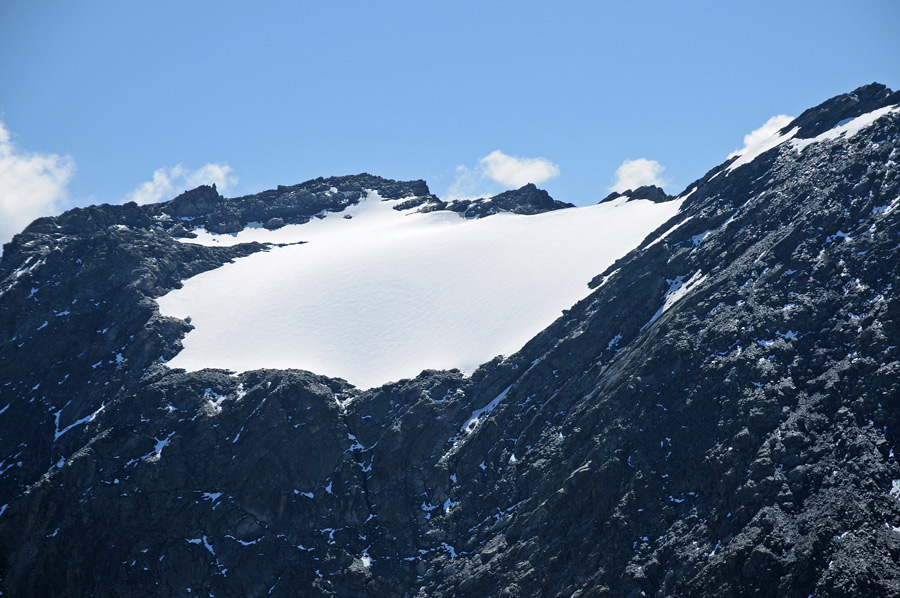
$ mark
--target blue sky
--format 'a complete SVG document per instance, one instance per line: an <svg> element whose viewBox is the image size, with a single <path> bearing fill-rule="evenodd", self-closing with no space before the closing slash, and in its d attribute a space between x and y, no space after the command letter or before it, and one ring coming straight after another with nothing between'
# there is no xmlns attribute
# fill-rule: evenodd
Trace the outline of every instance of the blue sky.
<svg viewBox="0 0 900 598"><path fill-rule="evenodd" d="M535 177L556 198L582 205L598 201L617 183L616 171L628 159L638 175L661 181L668 192L678 192L743 144L743 136L778 114L795 115L823 100L875 80L900 89L900 3L892 1L824 2L577 2L165 2L26 2L0 0L0 220L0 243L35 216L89 203L168 199L188 186L215 179L230 197L318 177L366 172L397 179L424 178L438 196L490 194Z"/></svg>

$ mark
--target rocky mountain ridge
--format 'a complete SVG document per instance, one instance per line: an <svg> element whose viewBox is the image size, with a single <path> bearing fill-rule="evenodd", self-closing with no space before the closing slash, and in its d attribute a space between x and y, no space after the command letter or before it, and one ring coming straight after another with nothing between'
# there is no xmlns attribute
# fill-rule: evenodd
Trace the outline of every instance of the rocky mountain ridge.
<svg viewBox="0 0 900 598"><path fill-rule="evenodd" d="M10 595L77 595L354 596L861 596L900 595L900 465L894 453L900 416L900 305L897 252L900 248L900 111L890 111L859 131L796 148L787 141L732 170L733 158L687 187L680 213L592 282L593 292L512 356L498 357L467 377L456 371L434 371L363 393L344 382L296 370L173 372L163 361L177 352L190 322L160 316L153 299L190 276L267 248L259 243L207 248L176 241L187 223L220 233L275 218L295 223L358 200L364 188L391 198L423 198L407 210L439 205L424 184L346 177L314 181L237 201L203 187L165 204L92 207L36 222L5 247L0 267L0 585ZM900 104L899 95L875 83L812 108L783 130L808 140L874 110ZM536 210L558 207L536 189L522 188ZM508 197L497 198L477 215L509 209Z"/></svg>

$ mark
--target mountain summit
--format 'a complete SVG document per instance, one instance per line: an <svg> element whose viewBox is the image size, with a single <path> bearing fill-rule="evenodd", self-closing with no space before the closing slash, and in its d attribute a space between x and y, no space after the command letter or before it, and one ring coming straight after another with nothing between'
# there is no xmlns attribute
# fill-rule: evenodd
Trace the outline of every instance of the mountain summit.
<svg viewBox="0 0 900 598"><path fill-rule="evenodd" d="M805 112L752 151L733 156L675 196L640 188L586 208L567 207L531 185L481 201L444 202L421 181L400 182L367 175L321 179L232 200L205 186L157 205L92 206L37 220L5 246L0 265L0 589L9 595L422 596L865 596L900 595L900 462L895 454L900 426L900 169L900 96L874 83ZM474 359L421 366L412 357L434 357L460 344L450 335L494 339L494 323L511 322L547 286L556 302L499 356L462 349ZM324 370L362 360L384 376L354 385L353 375ZM481 305L481 292L495 293L522 283L498 308ZM278 356L328 356L321 366L281 365ZM405 289L422 276L430 277L407 304L383 289ZM344 323L368 313L377 325L359 338ZM527 280L513 267L523 261L550 278ZM475 291L473 279L500 281L493 291ZM572 272L577 292L559 291ZM402 360L425 372L393 370ZM454 325L422 332L430 320ZM582 250L565 253L560 237ZM381 342L400 327L399 341Z"/></svg>

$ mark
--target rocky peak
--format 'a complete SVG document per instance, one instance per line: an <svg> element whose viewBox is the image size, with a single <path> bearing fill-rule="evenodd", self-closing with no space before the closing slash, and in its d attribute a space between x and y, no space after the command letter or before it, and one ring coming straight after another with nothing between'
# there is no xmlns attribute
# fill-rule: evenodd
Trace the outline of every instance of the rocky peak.
<svg viewBox="0 0 900 598"><path fill-rule="evenodd" d="M882 107L900 104L900 92L895 92L880 83L871 83L846 94L839 95L805 111L783 129L781 133L785 133L796 127L800 129L797 134L797 138L812 138L834 127L842 121L854 118Z"/></svg>
<svg viewBox="0 0 900 598"><path fill-rule="evenodd" d="M612 192L598 203L609 202L624 196L630 200L637 199L644 199L649 200L655 203L660 203L671 200L674 196L669 195L660 187L653 185L645 185L632 190L631 189L620 192Z"/></svg>
<svg viewBox="0 0 900 598"><path fill-rule="evenodd" d="M569 203L554 200L547 191L538 188L531 182L518 189L506 191L486 199L471 199L456 200L446 205L445 209L457 212L469 219L483 217L500 212L531 215L574 206Z"/></svg>
<svg viewBox="0 0 900 598"><path fill-rule="evenodd" d="M506 191L488 198L466 199L459 199L446 202L431 194L415 196L395 206L396 210L407 210L417 208L422 212L429 212L443 210L453 211L468 219L480 218L502 212L531 215L574 206L573 204L554 200L547 191L538 188L531 182L518 189Z"/></svg>
<svg viewBox="0 0 900 598"><path fill-rule="evenodd" d="M217 191L215 184L211 185L202 185L194 189L184 192L164 205L163 212L177 218L192 218L208 214L214 210L224 199Z"/></svg>
<svg viewBox="0 0 900 598"><path fill-rule="evenodd" d="M488 200L498 208L516 213L535 213L559 209L563 207L572 207L572 204L557 201L552 198L547 191L537 188L535 184L529 183L518 189L507 191L494 196Z"/></svg>

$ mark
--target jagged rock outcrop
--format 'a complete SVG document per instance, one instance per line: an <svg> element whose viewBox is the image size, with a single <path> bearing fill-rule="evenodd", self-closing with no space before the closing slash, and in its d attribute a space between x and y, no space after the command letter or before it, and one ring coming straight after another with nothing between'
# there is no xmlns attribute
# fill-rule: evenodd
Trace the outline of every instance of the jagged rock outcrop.
<svg viewBox="0 0 900 598"><path fill-rule="evenodd" d="M621 192L613 192L604 198L600 203L612 201L621 197L626 197L630 200L635 199L644 199L652 201L655 203L665 202L674 198L666 193L662 188L654 185L641 186L633 190L628 190Z"/></svg>
<svg viewBox="0 0 900 598"><path fill-rule="evenodd" d="M446 209L460 213L467 218L478 218L500 212L506 212L530 215L574 206L573 204L562 202L552 199L546 191L537 188L532 182L516 190L507 191L486 199L476 200L454 200L447 205Z"/></svg>
<svg viewBox="0 0 900 598"><path fill-rule="evenodd" d="M383 198L427 198L405 209L427 209L438 202L422 184L349 177L322 179L253 196L246 202L219 198L212 187L159 206L100 206L37 221L5 247L0 274L0 588L10 595L170 595L188 592L220 596L863 596L900 595L900 464L895 454L900 426L900 260L900 111L893 111L855 133L797 148L788 141L735 169L723 164L686 188L681 212L591 283L594 291L514 355L495 359L467 377L456 371L437 371L364 392L340 381L301 371L183 372L165 367L191 323L160 316L152 299L186 278L267 246L204 247L179 243L169 232L181 221L211 229L277 218L296 223L376 189ZM848 119L900 101L891 91L873 84L805 112L795 124L807 140Z"/></svg>
<svg viewBox="0 0 900 598"><path fill-rule="evenodd" d="M537 188L532 182L518 189L504 192L488 198L455 200L448 202L444 202L433 196L419 196L399 204L394 209L403 210L418 208L422 212L431 212L441 210L447 210L455 212L468 219L480 218L503 212L527 215L531 215L574 206L572 204L555 200L544 190Z"/></svg>

